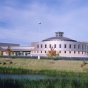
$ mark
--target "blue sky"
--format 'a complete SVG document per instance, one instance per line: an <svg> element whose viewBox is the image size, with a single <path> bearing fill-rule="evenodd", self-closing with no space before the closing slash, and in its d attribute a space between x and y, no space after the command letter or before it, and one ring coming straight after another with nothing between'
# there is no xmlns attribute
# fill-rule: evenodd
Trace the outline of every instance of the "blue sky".
<svg viewBox="0 0 88 88"><path fill-rule="evenodd" d="M30 45L31 42L37 42L37 41L45 39L51 37L55 36L55 32L60 31L64 32L64 36L67 37L74 39L78 41L88 41L88 0L0 0L0 42L17 43L23 45L23 46ZM41 24L37 24L40 22L41 22ZM40 36L39 33L39 29L40 31Z"/></svg>

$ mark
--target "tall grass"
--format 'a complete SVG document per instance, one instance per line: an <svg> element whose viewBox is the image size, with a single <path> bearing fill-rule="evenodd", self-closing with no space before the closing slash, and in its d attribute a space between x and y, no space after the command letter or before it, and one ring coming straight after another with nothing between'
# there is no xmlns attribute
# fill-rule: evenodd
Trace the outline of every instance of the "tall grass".
<svg viewBox="0 0 88 88"><path fill-rule="evenodd" d="M1 79L0 77L0 88L88 88L88 79L84 79L72 78L66 78L52 79L38 79L34 80L26 79Z"/></svg>
<svg viewBox="0 0 88 88"><path fill-rule="evenodd" d="M51 70L33 70L29 69L28 71L28 69L16 68L2 67L0 67L0 73L3 73L8 74L6 73L13 74L42 74L52 76L62 76L75 77L82 77L80 76L84 77L88 77L88 71L84 72L79 72L69 71L65 71Z"/></svg>

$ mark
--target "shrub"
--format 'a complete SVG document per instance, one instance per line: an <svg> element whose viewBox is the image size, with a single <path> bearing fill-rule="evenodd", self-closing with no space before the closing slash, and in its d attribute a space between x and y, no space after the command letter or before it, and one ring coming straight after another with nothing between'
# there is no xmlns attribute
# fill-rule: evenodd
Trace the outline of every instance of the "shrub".
<svg viewBox="0 0 88 88"><path fill-rule="evenodd" d="M85 66L83 65L85 64L81 64L81 67Z"/></svg>
<svg viewBox="0 0 88 88"><path fill-rule="evenodd" d="M10 61L10 65L11 64L14 62Z"/></svg>
<svg viewBox="0 0 88 88"><path fill-rule="evenodd" d="M7 62L3 62L3 65L7 64L5 63Z"/></svg>
<svg viewBox="0 0 88 88"><path fill-rule="evenodd" d="M87 61L84 60L83 63L85 66L87 63Z"/></svg>

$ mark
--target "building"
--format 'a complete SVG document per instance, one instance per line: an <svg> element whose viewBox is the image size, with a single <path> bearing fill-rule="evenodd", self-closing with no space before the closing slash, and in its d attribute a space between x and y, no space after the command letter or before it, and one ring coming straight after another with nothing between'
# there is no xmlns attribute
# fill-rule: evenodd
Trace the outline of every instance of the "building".
<svg viewBox="0 0 88 88"><path fill-rule="evenodd" d="M12 56L29 56L30 54L30 53L34 47L26 46L20 46L20 44L16 44L6 43L0 43L0 55L8 56L6 55L8 55L6 51L6 50L8 47L9 46L12 53L13 53Z"/></svg>
<svg viewBox="0 0 88 88"><path fill-rule="evenodd" d="M59 52L60 57L88 57L88 43L83 42L79 42L77 41L63 36L64 34L64 32L55 32L56 36L55 37L51 37L43 40L40 42L35 42L31 43L31 47L35 47L34 48L31 52L32 55L34 56L38 56L38 55L42 56L46 56L46 54L50 48L51 47L53 46L56 51Z"/></svg>

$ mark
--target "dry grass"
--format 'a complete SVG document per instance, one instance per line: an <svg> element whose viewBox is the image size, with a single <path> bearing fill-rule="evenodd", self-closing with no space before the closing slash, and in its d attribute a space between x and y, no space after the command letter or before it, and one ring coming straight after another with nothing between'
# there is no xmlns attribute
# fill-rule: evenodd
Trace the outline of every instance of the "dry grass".
<svg viewBox="0 0 88 88"><path fill-rule="evenodd" d="M34 69L38 70L43 69L47 69L51 70L49 69L63 70L79 71L83 71L83 67L82 69L81 64L84 62L82 61L75 61L71 60L73 61L69 60L54 60L56 61L52 60L43 60L39 59L41 60L35 59L22 59L18 58L18 59L0 58L0 63L1 61L0 67L10 67L19 68ZM8 62L5 61L9 61L8 60L12 61L14 63L11 64ZM4 62L5 62L7 63L5 65L1 64ZM86 68L88 68L88 65L86 65Z"/></svg>

